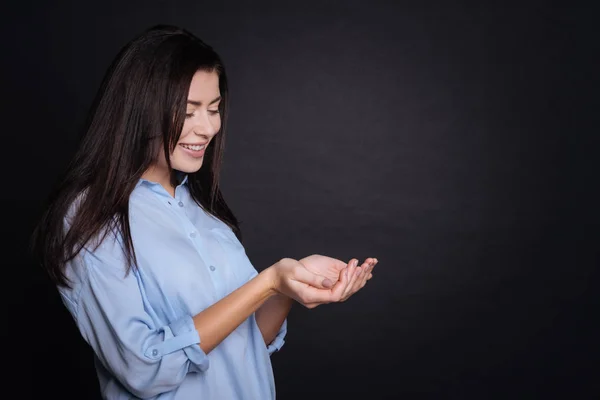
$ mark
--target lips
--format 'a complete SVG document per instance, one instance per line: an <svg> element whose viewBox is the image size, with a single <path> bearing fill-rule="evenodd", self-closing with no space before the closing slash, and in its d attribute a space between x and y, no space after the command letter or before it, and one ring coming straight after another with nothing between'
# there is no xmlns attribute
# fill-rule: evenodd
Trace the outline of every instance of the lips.
<svg viewBox="0 0 600 400"><path fill-rule="evenodd" d="M180 146L193 151L199 151L204 149L206 145L207 144L190 144L182 143L184 144L180 144Z"/></svg>
<svg viewBox="0 0 600 400"><path fill-rule="evenodd" d="M206 147L208 143L180 143L181 150L189 156L195 159L201 159L205 153Z"/></svg>

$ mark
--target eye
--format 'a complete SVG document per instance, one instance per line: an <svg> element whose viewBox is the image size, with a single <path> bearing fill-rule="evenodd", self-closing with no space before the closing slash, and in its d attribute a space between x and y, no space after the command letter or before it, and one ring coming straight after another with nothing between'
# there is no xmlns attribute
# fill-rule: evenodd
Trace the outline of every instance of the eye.
<svg viewBox="0 0 600 400"><path fill-rule="evenodd" d="M208 110L208 112L212 115L216 115L220 113L221 112L217 109L218 110Z"/></svg>
<svg viewBox="0 0 600 400"><path fill-rule="evenodd" d="M195 114L192 113L186 113L186 118L190 118Z"/></svg>

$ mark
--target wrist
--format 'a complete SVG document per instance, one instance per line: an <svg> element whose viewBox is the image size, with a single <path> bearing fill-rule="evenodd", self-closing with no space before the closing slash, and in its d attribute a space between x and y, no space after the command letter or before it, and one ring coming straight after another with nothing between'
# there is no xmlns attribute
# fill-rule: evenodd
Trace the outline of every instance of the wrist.
<svg viewBox="0 0 600 400"><path fill-rule="evenodd" d="M279 282L278 272L276 267L277 263L276 263L264 269L264 270L259 273L259 277L263 283L265 292L266 292L268 297L272 297L272 296L280 294L278 280Z"/></svg>

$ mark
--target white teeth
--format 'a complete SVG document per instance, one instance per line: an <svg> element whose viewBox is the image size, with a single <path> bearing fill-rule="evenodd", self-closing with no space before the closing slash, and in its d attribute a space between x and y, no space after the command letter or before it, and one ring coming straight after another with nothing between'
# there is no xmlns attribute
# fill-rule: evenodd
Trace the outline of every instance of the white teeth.
<svg viewBox="0 0 600 400"><path fill-rule="evenodd" d="M188 149L195 151L199 151L203 149L206 146L204 145L192 145L182 144L181 146Z"/></svg>

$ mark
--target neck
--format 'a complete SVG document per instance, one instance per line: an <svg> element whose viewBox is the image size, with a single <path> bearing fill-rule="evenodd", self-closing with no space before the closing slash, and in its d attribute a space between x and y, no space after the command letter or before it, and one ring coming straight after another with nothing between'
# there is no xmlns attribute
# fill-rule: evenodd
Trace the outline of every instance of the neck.
<svg viewBox="0 0 600 400"><path fill-rule="evenodd" d="M175 175L172 171L166 171L155 167L151 167L142 174L142 178L154 182L159 183L170 195L174 197L175 193L176 182Z"/></svg>

